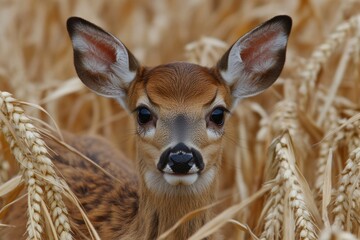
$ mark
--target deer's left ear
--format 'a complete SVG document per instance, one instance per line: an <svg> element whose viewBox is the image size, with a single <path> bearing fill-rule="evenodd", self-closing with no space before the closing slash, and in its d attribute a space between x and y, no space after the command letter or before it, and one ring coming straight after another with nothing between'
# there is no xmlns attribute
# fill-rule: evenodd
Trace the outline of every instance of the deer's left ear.
<svg viewBox="0 0 360 240"><path fill-rule="evenodd" d="M291 30L292 22L290 16L276 16L256 28L239 39L224 55L218 63L217 67L223 80L231 89L234 100L256 95L272 85L281 73L285 61L287 41Z"/></svg>

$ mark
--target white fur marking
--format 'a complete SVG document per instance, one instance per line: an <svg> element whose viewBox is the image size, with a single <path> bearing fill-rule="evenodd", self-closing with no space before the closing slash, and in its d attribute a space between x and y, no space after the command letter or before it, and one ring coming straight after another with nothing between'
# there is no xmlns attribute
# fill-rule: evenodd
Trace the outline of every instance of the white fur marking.
<svg viewBox="0 0 360 240"><path fill-rule="evenodd" d="M195 163L190 169L188 172L188 174L197 173L199 172L199 170L196 166ZM168 163L162 171L165 173L172 174L174 173L170 166L169 167Z"/></svg>
<svg viewBox="0 0 360 240"><path fill-rule="evenodd" d="M169 184L174 186L179 185L190 185L194 183L198 178L198 174L196 173L183 175L179 175L164 173L163 177Z"/></svg>
<svg viewBox="0 0 360 240"><path fill-rule="evenodd" d="M155 133L155 128L153 127L149 127L151 128L147 128L144 133L144 137L146 137L150 138L154 137Z"/></svg>
<svg viewBox="0 0 360 240"><path fill-rule="evenodd" d="M145 182L148 189L154 192L162 194L166 194L170 196L176 196L186 194L197 194L195 195L201 194L205 191L207 191L209 186L213 183L217 170L217 169L213 167L197 175L197 180L193 184L189 185L177 185L175 186L168 183L165 179L162 172L156 171L145 171L144 178Z"/></svg>
<svg viewBox="0 0 360 240"><path fill-rule="evenodd" d="M173 174L171 173L175 173L173 171L168 164L167 164L163 170L163 172Z"/></svg>
<svg viewBox="0 0 360 240"><path fill-rule="evenodd" d="M199 172L199 170L195 164L194 164L188 172L189 173L195 173Z"/></svg>
<svg viewBox="0 0 360 240"><path fill-rule="evenodd" d="M213 129L209 128L208 127L207 132L208 138L211 140L215 140L219 139L222 135Z"/></svg>

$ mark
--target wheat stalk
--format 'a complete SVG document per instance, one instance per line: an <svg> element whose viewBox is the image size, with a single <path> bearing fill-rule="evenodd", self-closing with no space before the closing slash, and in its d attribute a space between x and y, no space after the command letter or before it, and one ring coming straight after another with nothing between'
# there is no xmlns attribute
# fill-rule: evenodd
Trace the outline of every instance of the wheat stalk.
<svg viewBox="0 0 360 240"><path fill-rule="evenodd" d="M13 98L10 93L4 92L0 92L0 105L2 120L0 125L5 138L9 144L12 152L19 163L22 175L27 185L28 197L28 213L29 217L27 225L28 239L40 239L44 230L42 211L48 211L41 207L46 195L48 204L50 205L50 212L57 232L62 240L72 239L70 231L70 225L67 215L67 211L63 202L61 194L61 189L52 183L56 182L60 183L58 178L54 170L53 165L48 156L48 152L45 144L36 128L25 114L19 103Z"/></svg>
<svg viewBox="0 0 360 240"><path fill-rule="evenodd" d="M357 238L352 234L348 232L345 232L335 228L326 228L321 234L319 240L356 240Z"/></svg>
<svg viewBox="0 0 360 240"><path fill-rule="evenodd" d="M359 31L360 25L360 15L356 15L338 25L334 31L328 36L324 43L317 47L313 52L303 69L299 70L300 74L299 78L302 79L302 83L299 89L299 102L302 109L306 109L308 103L314 94L314 90L316 89L316 81L318 77L320 71L323 66L328 60L333 53L342 45L352 31L354 32Z"/></svg>
<svg viewBox="0 0 360 240"><path fill-rule="evenodd" d="M301 134L299 131L299 125L300 127L299 119L297 115L297 105L294 101L284 100L277 103L274 108L274 111L271 116L271 126L273 134L271 135L276 136L277 136L287 130L288 130L291 136L294 137L297 135Z"/></svg>
<svg viewBox="0 0 360 240"><path fill-rule="evenodd" d="M279 179L276 179L276 185L272 188L269 199L271 199L267 201L268 208L266 205L263 209L268 209L267 213L265 217L264 229L260 237L261 240L271 239L275 240L278 239L282 239L281 231L283 224L284 205L284 200L286 192L285 193L285 188L282 187L282 183L279 183Z"/></svg>
<svg viewBox="0 0 360 240"><path fill-rule="evenodd" d="M360 121L356 121L351 123L347 123L346 122L349 120L347 119L339 119L340 125L344 124L346 123L346 126L345 127L343 131L345 140L348 146L348 150L349 154L351 152L360 146ZM352 116L353 116L357 113L353 113Z"/></svg>
<svg viewBox="0 0 360 240"><path fill-rule="evenodd" d="M65 83L62 79L68 79L72 71L70 42L58 40L65 37L64 20L71 14L79 14L112 31L123 40L143 63L153 65L181 58L184 44L195 39L200 39L186 46L185 53L188 60L212 67L228 47L217 39L230 43L262 20L280 9L284 9L294 18L292 35L287 53L287 60L282 76L274 87L260 96L245 101L250 104L263 106L254 119L254 125L259 125L257 121L261 116L261 130L248 135L245 141L240 134L236 140L240 151L248 152L250 156L241 159L243 164L256 166L253 171L255 181L246 183L250 195L260 187L262 173L268 169L264 169L268 142L288 129L293 140L297 155L297 163L306 174L311 185L318 193L325 189L324 177L330 183L335 180L349 153L359 147L358 121L348 124L350 117L344 115L343 109L359 109L360 102L358 96L360 90L359 77L360 67L359 0L330 1L326 0L294 1L274 1L265 5L257 1L208 1L169 2L161 0L151 4L129 1L105 1L90 5L85 2L74 2L66 0L60 2L48 1L39 4L32 0L24 2L7 0L0 4L0 34L3 38L0 47L0 88L10 90L28 101L42 103L56 120L63 123L61 127L74 132L89 132L89 120L93 132L100 133L116 143L122 143L127 136L118 134L133 127L130 123L113 124L115 108L107 101L92 101L79 84L74 88L75 79ZM41 207L39 211L33 211L33 217L40 216L39 224L46 222L45 211L57 212L57 205L48 204L57 199L64 185L54 184L57 180L41 172L35 157L29 154L28 145L17 133L15 125L5 113L0 112L1 129L5 128L14 143L12 149L24 155L20 165L22 174L31 173L31 177L23 176L23 182L32 181L39 189L28 190L32 195L31 201ZM264 226L284 239L295 239L294 230L298 231L294 220L295 216L289 200L291 191L286 186L286 181L274 174L268 186L273 188L266 202L254 201L252 209L264 209ZM352 232L356 237L347 232L329 228L322 232L320 239L355 239L360 236L357 221L359 211L357 207L358 201L354 196L354 189L359 186L351 182L357 180L357 167L353 160L352 170L348 170L347 177L340 175L338 188L333 190L332 196L347 198L348 209L342 208L329 214L331 220L336 217L345 219L342 224L347 227L348 222L352 223ZM296 93L300 93L300 97L284 92L292 97L278 103L274 112L272 107L281 97L277 94L288 81L289 76L293 78ZM231 209L226 217L218 219L201 232L203 237L221 225L230 222L237 210ZM231 157L223 163L228 167L221 180L235 178L231 171L238 168ZM240 221L252 229L259 221L257 213L252 212ZM341 67L340 58L346 49L345 44L355 38L357 42L349 50L351 54ZM315 138L301 119L303 113L313 113L306 116L318 131ZM8 163L0 156L0 177L8 178ZM339 19L345 19L326 39L322 40L322 32L334 24L338 24ZM126 140L128 144L118 144L122 150L133 155L133 142ZM308 51L313 52L310 58L303 60L303 67L298 67L299 59ZM319 205L328 206L326 201L318 195ZM52 238L45 229L43 224L43 238ZM227 145L223 150L234 154L234 149ZM308 168L309 161L316 161L316 167ZM337 115L331 116L331 107L336 107ZM237 130L249 127L242 121ZM221 194L226 194L233 185L221 190ZM348 179L352 173L352 178L343 186L342 178ZM340 77L334 77L332 87L329 82L338 71ZM229 231L226 236L235 237L235 231ZM346 204L335 199L333 205ZM282 163L282 169L294 165ZM318 158L309 157L316 151ZM54 223L59 232L63 227ZM47 209L42 208L44 201L48 205ZM299 154L307 154L305 158L299 158ZM205 34L216 38L200 37ZM62 221L58 213L54 218ZM320 73L324 73L320 85ZM327 137L317 144L323 135ZM98 117L90 114L95 110ZM39 196L38 201L33 200L34 196ZM281 164L273 165L278 170ZM35 112L32 116L43 116ZM338 194L343 187L345 192ZM301 74L293 75L298 70ZM78 104L72 105L75 99ZM41 102L40 97L46 97ZM321 45L315 46L320 41Z"/></svg>
<svg viewBox="0 0 360 240"><path fill-rule="evenodd" d="M316 164L317 168L316 172L315 191L317 195L319 200L321 199L322 192L324 181L324 177L326 165L330 149L336 149L338 142L344 137L341 137L342 133L340 133L331 135L323 140L320 144L319 149L319 154L316 160ZM329 132L333 131L339 127L339 123L338 119L339 117L335 108L331 108L327 115L327 120L324 124L324 129Z"/></svg>
<svg viewBox="0 0 360 240"><path fill-rule="evenodd" d="M6 160L4 155L3 152L4 151L3 148L2 144L0 142L0 184L6 182L4 181L8 180L9 176L10 165L8 161Z"/></svg>
<svg viewBox="0 0 360 240"><path fill-rule="evenodd" d="M218 39L209 37L203 37L197 41L189 43L185 46L185 53L188 60L190 62L210 67L216 64L216 63L223 53L228 48L228 44Z"/></svg>
<svg viewBox="0 0 360 240"><path fill-rule="evenodd" d="M271 207L266 208L264 229L261 235L261 239L283 239L280 230L285 224L283 214L288 210L284 207L286 206L290 207L293 214L296 229L297 239L317 239L316 226L313 220L313 214L309 211L307 199L303 187L300 183L301 181L296 173L295 156L293 151L289 133L285 133L285 134L273 142L274 150L270 171L270 175L274 174L276 177L269 177L269 179L273 179L275 186L272 190L267 200L267 204Z"/></svg>
<svg viewBox="0 0 360 240"><path fill-rule="evenodd" d="M359 205L360 194L359 181L360 175L359 171L360 161L360 148L356 148L356 149L352 151L349 158L346 163L346 165L341 174L340 183L339 187L336 191L336 197L333 210L334 214L334 226L340 229L344 229L350 231L354 228L353 224L356 219L358 219L357 212L360 210ZM358 226L359 222L356 223Z"/></svg>

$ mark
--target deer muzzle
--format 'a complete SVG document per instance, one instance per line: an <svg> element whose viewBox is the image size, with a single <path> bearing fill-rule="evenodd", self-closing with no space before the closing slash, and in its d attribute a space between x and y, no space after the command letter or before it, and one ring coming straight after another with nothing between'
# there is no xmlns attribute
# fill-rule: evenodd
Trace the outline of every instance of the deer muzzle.
<svg viewBox="0 0 360 240"><path fill-rule="evenodd" d="M181 142L176 145L175 147L169 148L163 152L157 165L158 170L165 173L179 175L192 174L201 172L203 170L204 166L203 160L201 155L195 148L190 148Z"/></svg>

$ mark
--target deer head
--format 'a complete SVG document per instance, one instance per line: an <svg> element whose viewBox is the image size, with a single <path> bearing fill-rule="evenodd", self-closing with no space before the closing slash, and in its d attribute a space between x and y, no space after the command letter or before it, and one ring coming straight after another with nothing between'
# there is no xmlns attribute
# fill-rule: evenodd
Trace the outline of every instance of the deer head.
<svg viewBox="0 0 360 240"><path fill-rule="evenodd" d="M141 178L150 191L161 194L201 193L214 183L220 165L222 152L222 141L229 115L240 99L258 94L272 85L278 77L284 65L287 42L291 27L291 18L287 16L277 16L259 26L237 40L212 69L184 62L178 62L152 67L142 67L125 45L112 35L89 22L75 16L68 20L67 26L73 45L76 71L83 83L97 94L115 99L134 116L137 126L137 142L138 156L137 163Z"/></svg>

